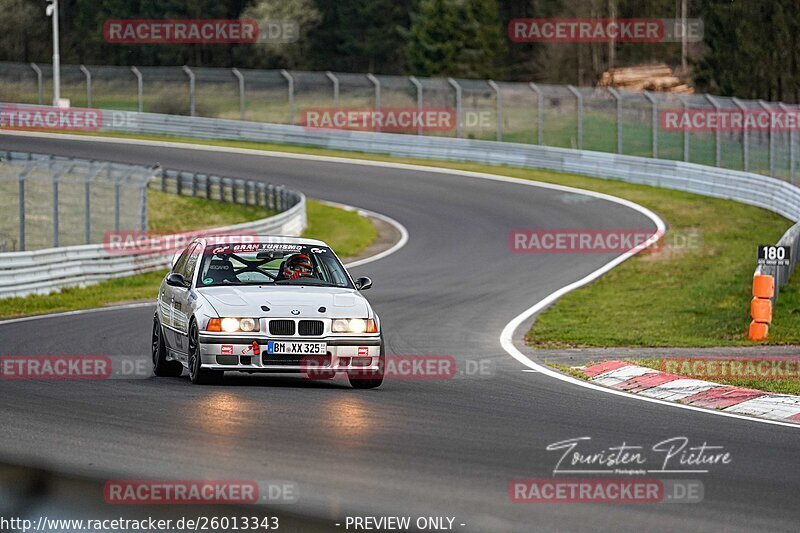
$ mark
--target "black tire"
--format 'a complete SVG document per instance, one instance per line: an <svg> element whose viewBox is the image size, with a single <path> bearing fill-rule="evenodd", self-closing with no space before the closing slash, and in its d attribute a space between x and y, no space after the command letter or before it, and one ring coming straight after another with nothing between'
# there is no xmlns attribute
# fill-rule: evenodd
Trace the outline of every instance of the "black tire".
<svg viewBox="0 0 800 533"><path fill-rule="evenodd" d="M382 383L384 378L385 360L385 350L383 336L381 335L379 365L378 371L360 371L348 373L348 380L351 386L356 389L371 389L379 387Z"/></svg>
<svg viewBox="0 0 800 533"><path fill-rule="evenodd" d="M196 324L193 320L190 325L189 336L188 342L189 346L188 362L190 379L193 384L205 385L218 384L222 382L224 372L220 371L209 370L201 368L201 359L199 347L198 329Z"/></svg>
<svg viewBox="0 0 800 533"><path fill-rule="evenodd" d="M163 331L157 315L154 318L151 346L154 375L160 377L180 377L183 371L182 363L175 361L166 360L166 349L163 336Z"/></svg>

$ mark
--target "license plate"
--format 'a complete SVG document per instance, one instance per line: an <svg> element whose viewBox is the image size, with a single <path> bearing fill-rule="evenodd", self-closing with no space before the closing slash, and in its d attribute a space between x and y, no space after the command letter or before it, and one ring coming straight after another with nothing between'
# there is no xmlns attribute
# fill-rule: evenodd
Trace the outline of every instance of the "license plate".
<svg viewBox="0 0 800 533"><path fill-rule="evenodd" d="M272 341L268 341L267 346L267 354L276 354L274 355L291 354L324 355L327 351L327 343L311 342Z"/></svg>

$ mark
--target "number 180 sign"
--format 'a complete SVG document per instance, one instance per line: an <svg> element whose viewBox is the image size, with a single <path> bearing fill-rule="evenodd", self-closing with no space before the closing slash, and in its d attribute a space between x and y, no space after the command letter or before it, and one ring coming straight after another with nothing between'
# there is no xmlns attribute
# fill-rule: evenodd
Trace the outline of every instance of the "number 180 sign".
<svg viewBox="0 0 800 533"><path fill-rule="evenodd" d="M790 263L790 246L763 245L758 246L758 265L775 266L788 266Z"/></svg>

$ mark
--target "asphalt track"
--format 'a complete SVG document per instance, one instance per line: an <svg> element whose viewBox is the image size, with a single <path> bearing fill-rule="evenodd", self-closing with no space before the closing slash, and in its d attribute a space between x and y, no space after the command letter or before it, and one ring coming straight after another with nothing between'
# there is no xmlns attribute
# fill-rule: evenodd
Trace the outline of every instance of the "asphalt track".
<svg viewBox="0 0 800 533"><path fill-rule="evenodd" d="M352 514L456 516L456 531L612 530L623 531L785 531L797 529L800 482L800 443L797 430L652 404L590 390L529 371L503 351L497 338L509 320L557 289L589 274L613 257L596 254L521 255L510 253L507 240L511 230L552 228L655 229L648 218L622 205L546 189L445 174L274 157L57 139L20 138L0 135L0 149L35 151L192 170L287 184L313 197L363 207L392 217L409 229L408 245L390 256L354 270L355 275L370 275L376 284L367 294L383 319L388 354L448 354L456 357L463 372L468 361L489 360L489 372L443 380L391 380L375 391L354 391L341 382L318 382L290 377L248 376L228 378L221 387L193 387L186 379L38 382L0 381L0 459L55 468L104 480L109 478L294 480L302 494L291 510L335 523ZM549 443L582 436L592 437L592 451L624 443L648 447L670 437L687 436L692 444L723 445L733 459L730 464L711 466L708 474L650 476L665 479L702 479L705 499L697 504L516 504L509 502L508 485L513 478L550 478L561 453L544 450ZM109 311L0 325L0 354L86 354L121 355L148 353L152 308Z"/></svg>

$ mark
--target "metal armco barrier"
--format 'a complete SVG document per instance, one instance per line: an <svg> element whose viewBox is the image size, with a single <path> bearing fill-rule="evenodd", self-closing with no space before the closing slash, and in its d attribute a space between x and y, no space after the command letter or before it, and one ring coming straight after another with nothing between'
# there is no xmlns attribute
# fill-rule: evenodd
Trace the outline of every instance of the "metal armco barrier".
<svg viewBox="0 0 800 533"><path fill-rule="evenodd" d="M439 131L422 126L405 128L405 133L517 142L684 161L775 176L795 182L798 171L798 136L780 120L748 129L727 128L713 120L700 129L696 124L678 126L677 113L691 124L696 116L760 115L766 117L797 114L798 106L699 94L617 90L613 88L494 81L485 79L435 78L354 73L171 66L152 67L61 64L61 94L75 106L90 108L95 101L120 110L246 120L301 125L310 109L360 110L403 109L410 110L449 109L454 112L454 123ZM42 104L44 89L54 75L49 64L0 62L0 82L18 103ZM372 131L383 129L378 123Z"/></svg>

